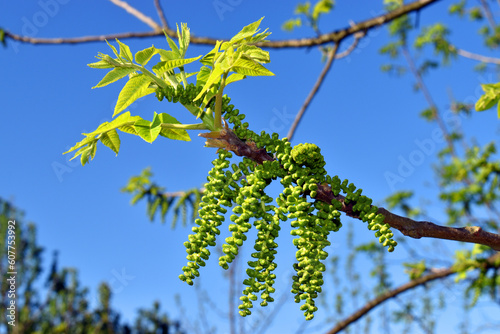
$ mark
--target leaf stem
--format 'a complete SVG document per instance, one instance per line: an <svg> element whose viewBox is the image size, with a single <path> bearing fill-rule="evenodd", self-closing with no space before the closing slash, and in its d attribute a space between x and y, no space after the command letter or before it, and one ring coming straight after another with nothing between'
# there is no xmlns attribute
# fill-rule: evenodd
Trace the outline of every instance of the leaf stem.
<svg viewBox="0 0 500 334"><path fill-rule="evenodd" d="M224 90L226 80L228 73L229 72L224 72L219 91L216 96L216 101L215 106L214 117L215 129L218 130L222 128L222 119L221 115L222 103L223 90Z"/></svg>
<svg viewBox="0 0 500 334"><path fill-rule="evenodd" d="M207 125L203 123L193 124L176 124L166 123L162 123L161 126L162 128L169 129L175 129L194 130L206 130L208 129Z"/></svg>

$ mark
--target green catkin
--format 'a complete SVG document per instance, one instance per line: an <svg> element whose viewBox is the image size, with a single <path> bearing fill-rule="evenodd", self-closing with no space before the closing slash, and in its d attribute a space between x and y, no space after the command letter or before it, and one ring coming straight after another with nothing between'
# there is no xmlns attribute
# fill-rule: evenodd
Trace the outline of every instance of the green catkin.
<svg viewBox="0 0 500 334"><path fill-rule="evenodd" d="M335 197L330 204L316 200L320 185L329 185L334 195L345 194L344 204L352 206L353 211L365 222L382 244L392 251L396 245L390 228L383 222L384 218L372 204L372 200L362 194L361 190L347 180L341 181L338 176L329 176L324 168L325 163L319 147L313 144L298 144L293 148L286 138L282 139L275 133L271 135L264 132L259 135L248 129L248 123L242 123L245 117L230 102L230 98L224 95L222 101L222 116L232 127L232 131L242 140L255 143L258 148L263 148L276 159L259 164L246 157L230 166L231 153L221 149L207 180L205 195L201 199L199 215L192 233L185 244L188 262L179 278L193 285L193 279L199 275L199 267L204 265L210 254L207 246L214 246L216 237L220 232L219 227L222 223L227 209L222 206L233 207L229 227L231 234L222 246L223 254L219 259L219 265L226 270L238 254L239 247L247 240L246 233L253 225L257 231L252 260L248 262L247 277L244 281L245 288L240 298L239 313L243 316L251 314L250 310L260 294L260 305L264 306L273 301L276 263L274 261L278 246L275 240L281 228L280 223L289 219L292 227L291 234L296 237L293 242L296 247L296 263L292 266L297 273L293 276L292 291L307 320L312 319L317 308L315 301L322 289L325 266L323 262L329 254L324 249L329 246L328 235L341 229L340 214L341 202ZM199 93L200 88L190 84L184 89L174 90L170 87L156 92L158 97L183 103L190 100ZM276 199L277 206L272 204L273 199L265 193L265 189L274 179L279 179L284 189ZM213 108L214 100L208 105Z"/></svg>

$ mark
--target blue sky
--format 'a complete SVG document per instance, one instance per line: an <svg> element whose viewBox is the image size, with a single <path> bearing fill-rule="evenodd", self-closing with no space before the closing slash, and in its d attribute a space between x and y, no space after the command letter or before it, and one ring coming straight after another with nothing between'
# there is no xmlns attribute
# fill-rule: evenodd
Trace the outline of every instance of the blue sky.
<svg viewBox="0 0 500 334"><path fill-rule="evenodd" d="M101 122L111 120L115 101L124 81L98 89L91 89L107 72L86 67L98 52L111 52L105 43L53 46L36 46L10 42L8 48L0 50L0 97L2 154L0 180L0 196L26 211L27 218L38 225L38 242L46 248L45 265L49 264L51 250L59 250L61 266L78 267L81 281L95 293L98 282L107 281L114 290L113 302L129 321L135 316L135 308L149 306L157 299L174 319L180 315L174 302L174 294L180 294L190 317L196 316L196 290L177 279L185 262L184 242L190 229L147 222L144 203L130 207L129 196L118 191L133 176L149 165L155 174L154 180L172 192L202 185L215 154L214 149L203 148L203 140L192 133L192 142L158 140L153 145L124 133L119 156L100 144L94 160L85 167L61 154L82 138L80 134L95 129ZM427 106L423 96L412 91L413 79L408 75L400 78L381 73L380 66L389 61L377 52L388 40L386 29L373 30L349 57L335 62L329 75L296 132L293 143L312 142L322 148L329 172L354 182L379 203L394 190L415 189L419 199L436 201L436 181L431 168L435 154L444 145L433 138L436 125L423 122L417 115ZM270 50L271 60L269 67L276 77L250 78L227 89L233 103L245 114L254 131L271 130L286 135L294 117L323 67L317 49ZM23 0L5 3L0 14L0 25L13 32L39 37L65 37L149 30L144 24L107 1L43 0L36 2ZM194 35L228 38L245 25L265 16L262 26L272 31L271 39L313 36L307 27L292 34L281 31L281 24L293 15L294 2L244 1L219 0L232 8L218 13L214 1L163 1L170 26L185 21ZM433 73L426 80L436 102L444 114L448 109L450 91L457 100L475 101L480 95L480 84L498 80L493 74L472 72L475 61L459 59L450 66ZM420 26L442 20L454 28L451 40L461 41L463 49L486 53L476 32L480 26L446 16L447 2L441 2L422 12ZM320 28L326 32L381 13L382 1L368 3L357 1L340 1L332 14L321 22ZM492 140L498 132L498 121L491 111L460 119L460 124L482 144ZM215 260L202 270L201 285L225 311L227 287ZM169 113L180 120L192 122L189 114L178 106L159 102L150 96L136 102L127 110L152 120L153 111ZM281 292L286 290L294 251L285 228L281 236L278 275L282 273ZM289 296L289 301L275 323L292 329L302 322L301 312ZM396 173L403 162L413 158L421 158L402 182L391 185L387 180L387 172ZM165 38L124 40L134 52L153 45L166 48ZM331 254L345 255L346 228L333 236ZM129 1L157 21L153 2ZM370 232L359 222L353 222L357 240L369 240ZM442 208L431 203L427 209L437 222L443 221ZM400 264L408 257L403 250L387 256L391 263ZM207 52L210 48L192 45L187 53L194 57ZM227 322L214 316L213 320L222 334L227 328ZM416 153L424 142L428 143L429 153ZM444 246L450 256L455 248L452 242ZM352 40L348 40L340 47L343 51ZM346 227L352 223L344 219Z"/></svg>

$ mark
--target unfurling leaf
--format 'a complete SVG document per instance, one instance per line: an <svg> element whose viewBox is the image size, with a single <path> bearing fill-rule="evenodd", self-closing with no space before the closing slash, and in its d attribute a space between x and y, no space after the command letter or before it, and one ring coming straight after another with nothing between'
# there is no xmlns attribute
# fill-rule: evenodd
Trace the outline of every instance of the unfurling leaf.
<svg viewBox="0 0 500 334"><path fill-rule="evenodd" d="M221 79L221 75L225 72L220 68L221 67L216 65L216 66L212 71L210 75L199 94L197 95L193 101L195 101L202 97L206 92L212 85L218 83Z"/></svg>
<svg viewBox="0 0 500 334"><path fill-rule="evenodd" d="M157 49L153 46L137 52L135 55L135 61L139 64L143 66L146 65L153 56L158 53Z"/></svg>
<svg viewBox="0 0 500 334"><path fill-rule="evenodd" d="M120 50L119 56L123 59L127 60L127 61L131 62L133 61L133 57L129 47L125 44L116 39L117 43L119 44Z"/></svg>

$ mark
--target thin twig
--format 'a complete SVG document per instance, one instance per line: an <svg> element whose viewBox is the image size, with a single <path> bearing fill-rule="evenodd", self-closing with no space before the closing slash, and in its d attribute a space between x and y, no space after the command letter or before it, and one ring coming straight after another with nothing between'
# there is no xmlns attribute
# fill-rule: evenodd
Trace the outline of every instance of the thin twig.
<svg viewBox="0 0 500 334"><path fill-rule="evenodd" d="M154 30L157 31L161 31L161 27L151 18L147 16L135 8L130 5L126 2L122 0L108 0L117 6L122 8L135 17L146 24Z"/></svg>
<svg viewBox="0 0 500 334"><path fill-rule="evenodd" d="M164 28L168 29L168 23L165 16L164 12L162 8L159 0L154 0L154 3L159 17L161 21Z"/></svg>
<svg viewBox="0 0 500 334"><path fill-rule="evenodd" d="M467 58L483 62L484 63L488 63L500 65L500 58L489 57L474 53L461 49L457 48L454 46L450 45L449 48L450 50L455 52L459 55Z"/></svg>
<svg viewBox="0 0 500 334"><path fill-rule="evenodd" d="M335 57L336 60L344 58L350 55L356 48L359 43L359 41L366 35L363 33L360 34L361 37L356 37L358 35L355 35L355 40L353 42L347 49L342 52L337 54Z"/></svg>
<svg viewBox="0 0 500 334"><path fill-rule="evenodd" d="M354 40L352 44L344 51L335 55L335 59L340 59L346 57L355 50L360 40L366 36L366 31L362 31L355 34L354 35ZM351 26L355 25L354 21L350 21Z"/></svg>
<svg viewBox="0 0 500 334"><path fill-rule="evenodd" d="M349 27L324 34L318 37L299 39L293 39L277 41L271 41L263 43L258 43L257 46L265 48L302 48L327 44L332 43L337 43L350 36L362 31L366 32L371 29L375 28L400 17L407 14L421 9L441 0L417 0L388 13L361 22ZM129 38L140 38L156 36L163 36L161 29L157 24L158 30L147 32L131 32L106 35L88 36L72 38L37 38L15 34L7 30L4 30L6 38L26 43L37 44L68 44L85 43L108 40L116 38L124 39ZM207 45L215 45L218 39L207 37L199 37L191 34L190 42L194 44ZM169 29L165 29L166 33L173 38L177 37L176 31Z"/></svg>
<svg viewBox="0 0 500 334"><path fill-rule="evenodd" d="M452 154L456 156L453 142L445 125L439 113L436 105L433 100L431 95L425 84L421 75L417 69L406 45L402 47L403 54L409 66L412 73L416 79L418 87L420 88L432 111L434 117L443 133L446 140L449 148Z"/></svg>
<svg viewBox="0 0 500 334"><path fill-rule="evenodd" d="M288 140L291 141L295 131L303 115L315 96L324 80L326 76L330 69L336 54L339 47L339 43L336 43L333 47L331 51L329 52L328 59L325 66L319 76L311 91L307 97L304 103L295 118L291 126L287 136Z"/></svg>
<svg viewBox="0 0 500 334"><path fill-rule="evenodd" d="M479 0L480 3L483 8L483 11L492 29L495 30L496 28L496 23L493 16L492 12L486 0Z"/></svg>
<svg viewBox="0 0 500 334"><path fill-rule="evenodd" d="M376 307L389 299L393 298L402 293L421 285L438 279L442 279L456 273L457 269L451 267L439 270L434 270L429 274L420 277L385 293L369 301L360 309L343 320L337 323L334 328L327 332L327 334L333 334L338 333L354 322L358 320ZM487 263L491 265L500 258L500 252L487 259Z"/></svg>

